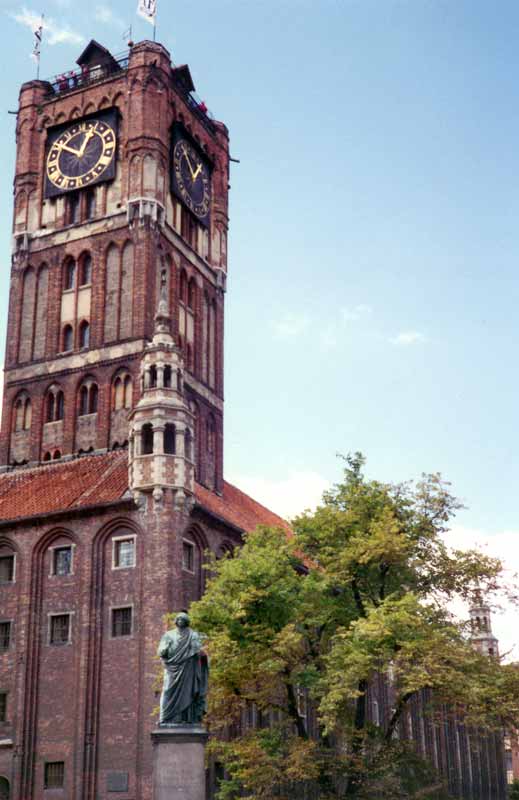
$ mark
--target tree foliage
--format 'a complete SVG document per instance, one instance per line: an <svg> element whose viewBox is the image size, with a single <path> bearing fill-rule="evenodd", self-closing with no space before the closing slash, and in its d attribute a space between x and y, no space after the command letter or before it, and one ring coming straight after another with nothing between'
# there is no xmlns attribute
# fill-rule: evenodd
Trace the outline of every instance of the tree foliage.
<svg viewBox="0 0 519 800"><path fill-rule="evenodd" d="M254 800L301 797L337 798L341 797L440 798L445 795L430 767L419 759L410 743L397 735L402 716L415 696L431 688L428 712L432 718L447 707L468 725L498 727L519 722L519 680L516 668L478 654L471 645L468 628L452 616L447 608L454 599L473 600L479 590L490 598L504 588L501 562L477 552L450 550L444 542L450 520L460 506L438 474L425 476L416 484L386 484L364 478L361 455L347 458L343 481L324 494L322 503L314 513L306 512L292 521L293 537L284 530L262 527L249 534L234 556L210 563L211 577L204 597L190 608L194 626L205 633L212 668L208 722L213 733L211 748L225 769L226 778L220 782L219 800L229 800L243 793ZM369 716L367 691L378 675L386 677L392 697L391 714L377 725ZM252 712L260 716L255 725L246 724Z"/></svg>

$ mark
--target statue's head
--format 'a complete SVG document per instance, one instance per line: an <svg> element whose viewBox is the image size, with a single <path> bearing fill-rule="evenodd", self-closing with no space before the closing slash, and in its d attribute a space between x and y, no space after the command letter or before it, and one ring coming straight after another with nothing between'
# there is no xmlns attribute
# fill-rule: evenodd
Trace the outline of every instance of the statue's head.
<svg viewBox="0 0 519 800"><path fill-rule="evenodd" d="M189 627L190 623L190 618L186 612L181 612L176 615L175 619L175 623L176 627L181 629L184 628Z"/></svg>

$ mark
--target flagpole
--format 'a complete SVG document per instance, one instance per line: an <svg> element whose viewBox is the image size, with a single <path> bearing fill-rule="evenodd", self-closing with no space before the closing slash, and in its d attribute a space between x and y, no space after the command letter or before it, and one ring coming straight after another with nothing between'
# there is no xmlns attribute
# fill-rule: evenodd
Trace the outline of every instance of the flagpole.
<svg viewBox="0 0 519 800"><path fill-rule="evenodd" d="M41 24L40 28L41 34L41 38L39 44L39 50L37 58L37 74L36 79L39 80L40 76L40 71L41 49L41 44L43 36L43 27L44 15L42 12L41 19Z"/></svg>

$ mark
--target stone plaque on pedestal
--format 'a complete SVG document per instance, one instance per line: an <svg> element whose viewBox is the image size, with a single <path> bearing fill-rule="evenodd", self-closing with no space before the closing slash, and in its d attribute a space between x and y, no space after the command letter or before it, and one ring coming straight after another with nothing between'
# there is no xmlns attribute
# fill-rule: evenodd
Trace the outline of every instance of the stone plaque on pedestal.
<svg viewBox="0 0 519 800"><path fill-rule="evenodd" d="M196 725L181 725L160 726L151 734L153 745L153 800L206 800L205 746L208 736L203 727Z"/></svg>

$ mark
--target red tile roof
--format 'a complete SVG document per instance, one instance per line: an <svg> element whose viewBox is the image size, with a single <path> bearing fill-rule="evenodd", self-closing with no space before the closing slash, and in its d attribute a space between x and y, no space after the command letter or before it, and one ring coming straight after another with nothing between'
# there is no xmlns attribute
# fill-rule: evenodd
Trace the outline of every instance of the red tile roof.
<svg viewBox="0 0 519 800"><path fill-rule="evenodd" d="M34 468L19 469L0 474L0 522L4 522L114 502L122 498L128 490L128 453L123 450L99 455L86 456L76 459L45 464ZM280 526L290 532L290 528L287 522L231 484L224 482L223 496L219 496L196 483L195 495L198 503L204 509L243 531L251 531L258 525Z"/></svg>

